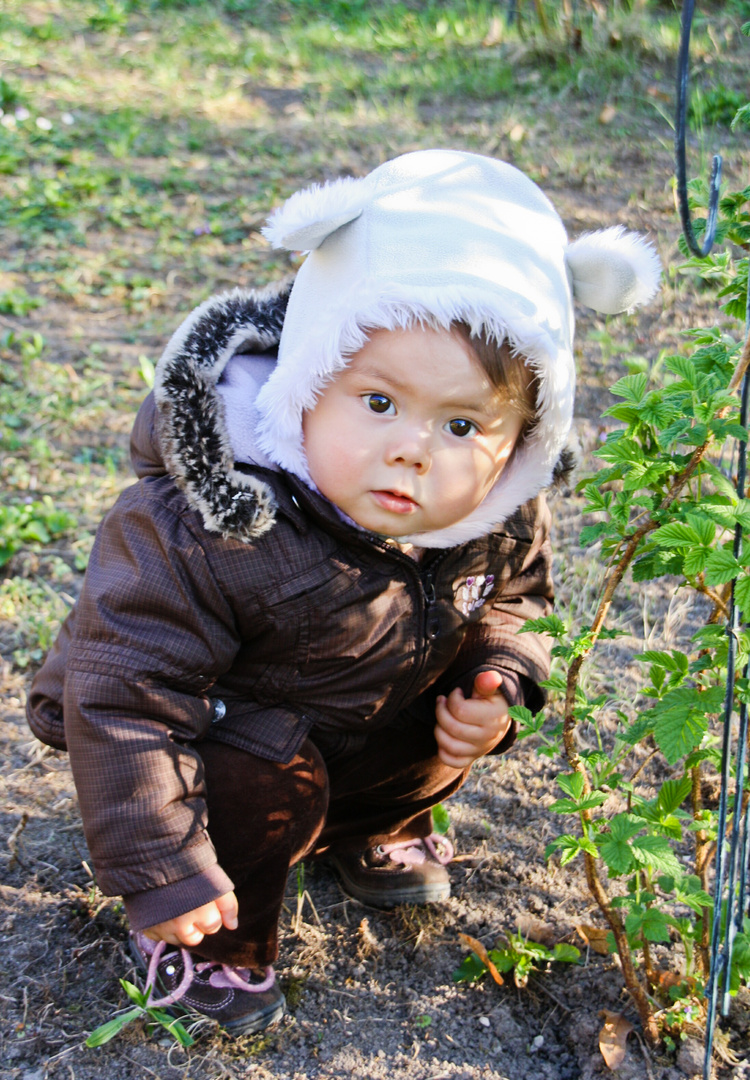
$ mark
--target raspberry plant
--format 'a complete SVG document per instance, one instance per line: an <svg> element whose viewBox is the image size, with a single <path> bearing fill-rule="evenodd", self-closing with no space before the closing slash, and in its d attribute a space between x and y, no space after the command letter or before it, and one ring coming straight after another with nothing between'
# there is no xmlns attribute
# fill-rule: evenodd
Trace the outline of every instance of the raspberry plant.
<svg viewBox="0 0 750 1080"><path fill-rule="evenodd" d="M595 454L605 465L578 485L586 499L584 510L598 519L581 530L583 546L598 544L607 568L592 625L568 628L556 614L527 624L524 630L545 631L555 639L556 674L545 684L564 700L563 722L554 729L522 707L511 710L524 736L541 735L540 753L563 757L570 771L557 778L563 796L551 808L571 821L571 829L548 846L547 855L559 853L561 865L582 858L587 884L611 931L611 949L620 955L624 980L650 1042L681 1033L686 1018L704 1016L702 993L710 967L711 875L717 831L717 811L703 804L702 783L720 763L716 732L721 723L726 690L728 643L726 627L732 592L746 620L750 614L750 539L735 547L735 526L750 530L750 499L740 498L725 466L735 440L747 441L747 430L739 424L738 391L750 363L750 341L724 327L689 330L693 353L665 357L658 376L641 371L622 378L610 389L617 402L604 413L622 424ZM619 634L605 626L612 602L627 573L638 583L670 574L677 588L693 590L707 599L705 623L695 630L689 650L647 651L636 657L645 667L646 684L631 714L618 710L613 724L602 722L608 695L590 696L580 679L584 663L598 643ZM718 239L726 245L722 252L687 261L682 268L716 287L728 328L746 313L750 240L749 187L721 199ZM750 919L735 941L731 977L732 991L750 978ZM750 631L740 630L734 690L735 705L750 700L750 682L743 673L750 654ZM657 968L655 946L675 946L682 955L681 976ZM706 188L691 184L693 205L706 206ZM646 798L645 778L656 795ZM739 795L747 804L750 784Z"/></svg>

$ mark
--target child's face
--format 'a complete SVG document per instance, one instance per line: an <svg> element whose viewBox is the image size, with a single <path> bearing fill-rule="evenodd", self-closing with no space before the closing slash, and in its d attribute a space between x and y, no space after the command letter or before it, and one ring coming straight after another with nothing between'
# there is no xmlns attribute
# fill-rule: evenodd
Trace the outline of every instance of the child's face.
<svg viewBox="0 0 750 1080"><path fill-rule="evenodd" d="M324 389L313 409L303 415L304 443L310 474L319 491L365 530L395 538L445 528L463 519L480 504L504 469L524 422L516 410L498 397L467 343L459 334L418 328L409 330L376 331L331 384Z"/></svg>

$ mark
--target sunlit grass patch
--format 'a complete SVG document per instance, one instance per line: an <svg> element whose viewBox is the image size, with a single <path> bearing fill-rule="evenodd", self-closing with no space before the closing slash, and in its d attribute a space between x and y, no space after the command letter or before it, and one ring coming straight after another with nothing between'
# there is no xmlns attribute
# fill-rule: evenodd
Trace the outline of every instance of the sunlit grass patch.
<svg viewBox="0 0 750 1080"><path fill-rule="evenodd" d="M22 668L41 660L54 641L60 626L74 602L73 597L64 592L64 586L72 577L66 563L60 558L48 560L44 571L57 581L57 589L43 576L32 577L14 576L0 581L0 619L4 624L0 642L11 653L16 664Z"/></svg>

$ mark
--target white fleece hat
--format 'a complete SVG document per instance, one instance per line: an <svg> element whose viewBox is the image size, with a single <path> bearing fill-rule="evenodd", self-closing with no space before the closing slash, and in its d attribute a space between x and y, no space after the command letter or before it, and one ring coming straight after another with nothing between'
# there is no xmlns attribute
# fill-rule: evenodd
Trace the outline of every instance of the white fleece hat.
<svg viewBox="0 0 750 1080"><path fill-rule="evenodd" d="M538 376L538 421L529 437L476 511L448 529L407 538L429 547L453 546L488 532L550 483L556 462L565 445L573 415L575 371L572 347L574 325L573 297L601 312L615 313L649 301L659 287L660 263L650 243L618 226L569 242L561 219L539 187L514 166L484 156L453 150L427 150L407 154L387 162L362 179L346 178L297 192L271 216L263 234L278 248L309 252L294 281L280 342L277 366L258 396L260 444L267 455L280 466L311 484L302 441L302 413L313 407L320 392L366 342L368 330L403 328L421 323L445 329L458 320L500 343L506 339Z"/></svg>

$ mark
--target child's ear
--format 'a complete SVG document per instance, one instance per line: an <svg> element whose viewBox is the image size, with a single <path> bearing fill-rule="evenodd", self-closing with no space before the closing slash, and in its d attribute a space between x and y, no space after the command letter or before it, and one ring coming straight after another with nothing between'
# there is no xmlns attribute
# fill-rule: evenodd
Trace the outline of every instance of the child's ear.
<svg viewBox="0 0 750 1080"><path fill-rule="evenodd" d="M643 236L625 230L621 225L597 232L585 234L569 245L565 253L565 258L575 299L584 305L605 314L615 314L648 302L658 290L661 274L661 264L655 249Z"/></svg>
<svg viewBox="0 0 750 1080"><path fill-rule="evenodd" d="M341 227L357 219L361 214L369 194L369 186L366 179L343 178L321 185L315 185L294 194L272 214L262 232L274 247L294 251L310 251L319 247L328 236Z"/></svg>

